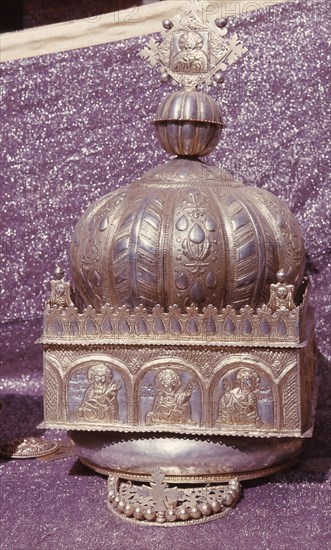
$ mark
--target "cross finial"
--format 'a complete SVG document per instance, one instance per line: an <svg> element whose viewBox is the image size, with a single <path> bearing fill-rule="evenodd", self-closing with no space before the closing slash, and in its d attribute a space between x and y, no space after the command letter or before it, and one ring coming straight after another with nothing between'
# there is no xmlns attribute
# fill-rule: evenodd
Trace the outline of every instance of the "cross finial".
<svg viewBox="0 0 331 550"><path fill-rule="evenodd" d="M211 22L207 22L199 9L199 2L190 2L181 18L178 14L172 19L167 19L163 21L164 30L162 43L158 43L152 38L144 49L140 52L140 56L148 61L153 66L160 64L161 81L165 82L171 78L174 84L179 84L187 88L194 88L203 84L222 83L222 72L244 54L247 50L240 42L236 34L229 39L223 38L227 35L226 20L222 19L216 19Z"/></svg>

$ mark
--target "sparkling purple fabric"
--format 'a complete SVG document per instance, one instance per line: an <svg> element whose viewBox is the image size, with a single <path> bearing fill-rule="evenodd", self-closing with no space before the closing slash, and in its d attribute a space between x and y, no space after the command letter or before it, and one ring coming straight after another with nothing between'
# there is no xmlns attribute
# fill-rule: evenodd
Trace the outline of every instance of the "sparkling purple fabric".
<svg viewBox="0 0 331 550"><path fill-rule="evenodd" d="M331 277L330 246L330 185L328 181L327 121L329 112L328 36L329 0L301 0L253 12L230 20L229 33L236 32L250 52L226 72L224 87L212 89L211 94L219 100L227 127L220 145L207 161L221 165L248 184L266 188L286 201L300 221L305 239L316 314L319 373L321 380L314 437L306 442L300 465L296 470L261 481L246 483L244 495L236 510L223 519L199 526L173 529L133 526L109 514L105 504L106 486L104 478L88 471L73 458L52 462L1 460L2 549L123 549L203 549L325 549L330 531L327 518L327 503L330 498L329 460L330 450L330 325L328 288ZM67 250L75 222L89 203L109 191L130 181L166 158L151 131L150 123L162 97L173 88L158 85L158 74L136 55L149 38L142 37L116 43L3 64L2 144L1 155L3 223L2 232L2 385L0 398L4 405L1 417L1 439L41 432L35 428L42 419L42 353L34 342L41 332L41 315L50 277L57 262L68 268ZM48 431L46 437L66 439L64 433Z"/></svg>

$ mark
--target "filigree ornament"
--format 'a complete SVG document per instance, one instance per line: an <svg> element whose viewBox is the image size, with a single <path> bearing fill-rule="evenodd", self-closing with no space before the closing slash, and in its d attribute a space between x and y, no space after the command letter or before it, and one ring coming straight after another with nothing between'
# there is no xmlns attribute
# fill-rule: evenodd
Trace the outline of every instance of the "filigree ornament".
<svg viewBox="0 0 331 550"><path fill-rule="evenodd" d="M142 484L131 481L127 481L112 473L108 476L107 501L108 507L114 512L123 516L135 522L146 523L152 523L156 525L169 524L185 525L192 523L199 523L222 517L232 510L239 499L241 492L239 481L235 478L226 483L220 483L211 485L197 484L183 486L179 488L172 483L168 483L161 468L156 468L147 483Z"/></svg>
<svg viewBox="0 0 331 550"><path fill-rule="evenodd" d="M140 53L141 57L149 62L153 66L160 65L163 80L166 80L166 75L172 78L174 84L179 84L185 87L196 87L204 84L208 86L212 84L213 79L220 71L224 71L248 50L241 44L236 34L226 41L223 37L227 34L227 28L219 28L214 22L208 23L194 11L190 10L183 17L174 19L176 23L166 33L163 41L159 44L152 38ZM214 81L220 80L218 75Z"/></svg>

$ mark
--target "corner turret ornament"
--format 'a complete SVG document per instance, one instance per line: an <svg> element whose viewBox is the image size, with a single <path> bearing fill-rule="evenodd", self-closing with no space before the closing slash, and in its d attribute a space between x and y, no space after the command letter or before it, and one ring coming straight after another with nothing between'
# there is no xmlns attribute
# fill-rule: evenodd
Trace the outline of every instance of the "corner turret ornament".
<svg viewBox="0 0 331 550"><path fill-rule="evenodd" d="M202 88L222 83L222 72L247 51L235 35L228 39L225 20L207 23L199 13L200 3L191 3L182 16L163 21L164 31L160 44L152 38L140 54L154 66L159 64L161 79L184 87L163 99L153 122L163 149L177 157L143 174L139 180L96 201L79 219L70 248L72 283L66 282L60 267L51 283L51 294L45 309L42 342L44 349L45 427L67 430L82 463L108 477L107 501L110 511L133 522L163 525L185 525L223 517L240 499L241 481L266 476L296 464L304 438L312 435L315 370L313 316L308 300L309 284L303 285L305 252L299 224L283 201L263 189L247 187L220 168L211 166L200 160L216 148L224 125L218 105Z"/></svg>
<svg viewBox="0 0 331 550"><path fill-rule="evenodd" d="M57 266L54 273L54 280L50 281L51 291L47 303L50 307L55 306L62 308L68 307L74 305L71 299L71 286L69 282L64 282L64 270Z"/></svg>

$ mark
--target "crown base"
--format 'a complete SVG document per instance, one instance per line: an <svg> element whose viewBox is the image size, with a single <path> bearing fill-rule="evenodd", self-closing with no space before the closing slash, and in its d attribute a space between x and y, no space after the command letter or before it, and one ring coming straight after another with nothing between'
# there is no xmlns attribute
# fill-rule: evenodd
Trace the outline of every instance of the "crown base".
<svg viewBox="0 0 331 550"><path fill-rule="evenodd" d="M81 463L100 474L108 476L107 487L107 506L112 513L133 523L141 523L147 525L182 526L209 521L223 517L235 507L241 496L241 489L240 481L264 477L283 471L295 465L301 450L301 439L258 440L224 437L198 438L160 437L156 436L135 438L132 433L119 438L118 434L110 433L90 437L84 432L75 432L70 433L71 440L75 444Z"/></svg>

